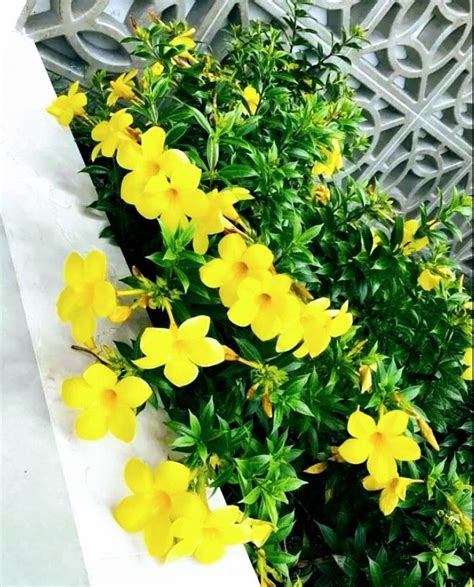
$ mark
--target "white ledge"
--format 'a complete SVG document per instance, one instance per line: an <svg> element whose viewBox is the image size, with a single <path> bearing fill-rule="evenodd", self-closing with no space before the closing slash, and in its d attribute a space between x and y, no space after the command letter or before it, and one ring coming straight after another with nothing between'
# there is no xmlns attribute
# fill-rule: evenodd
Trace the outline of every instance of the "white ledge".
<svg viewBox="0 0 474 587"><path fill-rule="evenodd" d="M3 219L57 446L87 571L91 585L154 585L180 587L193 585L205 587L256 587L258 582L244 547L232 547L221 561L207 567L187 558L164 566L147 555L141 535L125 534L112 519L111 508L127 491L123 482L123 468L129 457L137 456L155 464L167 457L167 429L163 425L164 414L147 407L138 417L137 437L129 446L111 437L92 443L79 441L72 432L76 413L66 408L60 400L60 387L63 379L80 373L91 360L70 349L71 339L68 327L59 323L55 310L55 300L62 287L62 265L71 250L84 253L97 247L107 253L112 274L117 278L129 274L120 250L97 238L104 223L101 217L85 210L85 206L97 197L89 176L77 173L84 164L70 132L62 128L44 110L55 95L34 43L19 33L9 33L4 39L9 57L2 78L10 91L5 97L2 129ZM99 339L110 342L113 338L125 340L129 337L128 326L117 331L114 327L100 332ZM219 491L211 500L214 506L225 503ZM51 559L62 556L60 552L50 552Z"/></svg>

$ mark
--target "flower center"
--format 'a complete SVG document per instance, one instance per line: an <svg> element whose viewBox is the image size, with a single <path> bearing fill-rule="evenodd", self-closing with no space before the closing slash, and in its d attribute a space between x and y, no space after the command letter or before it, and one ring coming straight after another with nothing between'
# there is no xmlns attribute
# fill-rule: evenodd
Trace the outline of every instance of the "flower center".
<svg viewBox="0 0 474 587"><path fill-rule="evenodd" d="M91 305L93 300L94 294L94 285L82 285L78 293L78 300L80 305Z"/></svg>
<svg viewBox="0 0 474 587"><path fill-rule="evenodd" d="M263 293L258 296L259 305L262 307L266 307L270 305L272 298L268 293Z"/></svg>
<svg viewBox="0 0 474 587"><path fill-rule="evenodd" d="M173 188L171 188L167 190L166 194L169 199L173 201L175 201L177 200L179 195L177 190Z"/></svg>
<svg viewBox="0 0 474 587"><path fill-rule="evenodd" d="M371 440L375 448L380 448L384 445L385 441L385 435L380 432L376 432L371 436Z"/></svg>
<svg viewBox="0 0 474 587"><path fill-rule="evenodd" d="M155 161L146 161L145 166L146 175L151 176L157 175L160 171L160 165Z"/></svg>
<svg viewBox="0 0 474 587"><path fill-rule="evenodd" d="M115 390L111 389L107 389L103 391L102 396L102 401L105 406L109 407L113 407L117 401L117 394Z"/></svg>
<svg viewBox="0 0 474 587"><path fill-rule="evenodd" d="M170 509L172 504L170 496L166 493L162 491L157 491L154 495L154 504L157 509L161 512L168 512Z"/></svg>
<svg viewBox="0 0 474 587"><path fill-rule="evenodd" d="M234 270L237 277L242 278L246 276L248 272L248 267L246 263L242 261L234 263Z"/></svg>

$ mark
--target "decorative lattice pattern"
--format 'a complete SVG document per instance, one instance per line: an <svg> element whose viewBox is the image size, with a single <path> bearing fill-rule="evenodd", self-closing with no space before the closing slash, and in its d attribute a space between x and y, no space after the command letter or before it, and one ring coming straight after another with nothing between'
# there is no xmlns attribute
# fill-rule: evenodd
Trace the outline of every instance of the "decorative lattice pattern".
<svg viewBox="0 0 474 587"><path fill-rule="evenodd" d="M471 192L472 180L472 68L471 45L472 13L470 0L316 0L311 11L319 24L309 23L323 44L329 44L331 33L337 36L341 28L360 24L369 31L370 46L352 57L351 76L360 101L366 112L366 131L372 138L371 147L362 159L348 173L363 178L377 178L399 202L402 209L409 213L419 202L441 189L448 192L456 185ZM119 40L129 33L128 23L131 15L139 22L146 23L148 11L153 10L165 19L184 18L197 27L196 39L218 51L222 45L222 29L231 22L249 23L250 18L279 19L286 13L283 0L28 0L19 25L35 40L48 70L68 78L87 80L98 67L118 72L131 67L132 60ZM471 243L467 225L462 227L467 238L458 247L457 255L469 272L472 261Z"/></svg>

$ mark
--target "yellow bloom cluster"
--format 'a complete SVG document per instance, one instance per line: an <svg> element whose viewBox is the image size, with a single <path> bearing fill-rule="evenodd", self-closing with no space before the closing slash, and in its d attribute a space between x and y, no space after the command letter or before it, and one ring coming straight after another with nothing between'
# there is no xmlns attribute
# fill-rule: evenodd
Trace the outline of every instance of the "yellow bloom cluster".
<svg viewBox="0 0 474 587"><path fill-rule="evenodd" d="M134 439L136 428L136 418L134 409L145 403L152 394L150 386L140 378L133 376L125 377L119 381L113 370L103 364L97 363L87 368L81 376L67 379L63 382L62 391L62 399L68 407L82 410L75 423L76 434L79 438L87 440L96 440L102 438L109 432L117 438L125 442L129 442Z"/></svg>
<svg viewBox="0 0 474 587"><path fill-rule="evenodd" d="M421 273L418 278L418 283L423 290L428 291L438 287L442 282L449 282L453 278L453 274L449 269L445 267L438 266L431 269L425 268Z"/></svg>
<svg viewBox="0 0 474 587"><path fill-rule="evenodd" d="M224 555L226 546L251 542L260 547L267 540L273 529L272 523L246 518L237 506L226 506L212 512L200 496L190 490L192 475L190 469L180 463L169 461L160 463L154 471L149 465L135 457L127 463L124 473L125 482L133 494L125 498L115 507L114 516L119 525L127 532L143 532L144 540L149 553L156 558L171 560L185 556L192 556L202 563L213 563Z"/></svg>
<svg viewBox="0 0 474 587"><path fill-rule="evenodd" d="M324 146L321 150L325 158L325 161L314 163L312 170L312 175L315 176L323 175L330 178L336 172L343 168L343 157L340 143L336 138L331 140L332 149L324 148Z"/></svg>
<svg viewBox="0 0 474 587"><path fill-rule="evenodd" d="M356 411L350 416L347 428L349 433L353 438L345 441L338 449L339 455L347 462L353 464L360 464L367 461L367 468L370 475L363 480L364 487L369 491L383 489L379 503L381 511L386 515L392 513L399 501L404 499L407 487L416 480L399 477L397 469L397 461L413 461L419 459L421 455L420 449L414 440L404 435L409 419L407 414L400 410L394 410L383 414L377 424L372 417L360 411Z"/></svg>
<svg viewBox="0 0 474 587"><path fill-rule="evenodd" d="M229 308L228 313L229 320L239 326L250 326L255 335L261 340L266 341L278 336L277 351L282 352L293 349L297 344L302 343L295 352L295 356L302 357L308 354L314 358L326 349L332 337L338 337L347 332L352 324L352 316L348 311L348 303L344 304L341 310L329 310L330 301L326 298L321 298L304 305L292 291L293 283L287 275L276 274L273 268L273 254L266 246L259 244L247 245L244 239L238 234L229 234L221 239L218 246L220 258L213 259L201 268L200 275L204 284L212 288L218 288L222 304Z"/></svg>
<svg viewBox="0 0 474 587"><path fill-rule="evenodd" d="M404 226L401 247L404 256L408 256L425 248L429 244L429 240L427 236L416 238L415 236L420 227L420 223L416 219L405 221Z"/></svg>

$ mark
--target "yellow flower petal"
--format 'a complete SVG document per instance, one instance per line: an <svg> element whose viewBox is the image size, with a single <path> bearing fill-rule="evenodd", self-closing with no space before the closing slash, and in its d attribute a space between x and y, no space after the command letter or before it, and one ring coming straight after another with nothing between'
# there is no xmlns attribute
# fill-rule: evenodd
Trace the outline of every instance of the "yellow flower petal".
<svg viewBox="0 0 474 587"><path fill-rule="evenodd" d="M190 340L200 339L206 336L209 330L210 324L210 317L203 315L190 318L185 321L179 326L178 333L178 339L192 341Z"/></svg>
<svg viewBox="0 0 474 587"><path fill-rule="evenodd" d="M358 464L362 463L367 460L369 453L370 448L367 439L347 439L338 449L339 453L346 462L353 464Z"/></svg>
<svg viewBox="0 0 474 587"><path fill-rule="evenodd" d="M136 204L142 194L149 179L143 172L138 170L139 171L132 171L124 176L121 186L121 198L127 203L132 204Z"/></svg>
<svg viewBox="0 0 474 587"><path fill-rule="evenodd" d="M146 328L140 340L140 348L145 355L148 355L153 358L156 364L155 367L164 365L171 351L175 337L169 329L165 328L156 328L151 327Z"/></svg>
<svg viewBox="0 0 474 587"><path fill-rule="evenodd" d="M396 462L392 455L381 449L373 451L370 455L367 462L367 467L370 474L377 482L382 483L387 482L398 476Z"/></svg>
<svg viewBox="0 0 474 587"><path fill-rule="evenodd" d="M106 317L110 315L116 306L116 295L115 290L111 283L103 281L96 284L94 287L93 308L95 313L100 317Z"/></svg>
<svg viewBox="0 0 474 587"><path fill-rule="evenodd" d="M62 399L67 406L71 408L88 408L97 396L97 392L88 385L82 377L75 377L64 380L61 393Z"/></svg>
<svg viewBox="0 0 474 587"><path fill-rule="evenodd" d="M137 458L133 458L128 461L124 471L124 478L127 485L133 493L149 493L153 491L154 487L154 480L152 468L145 462Z"/></svg>
<svg viewBox="0 0 474 587"><path fill-rule="evenodd" d="M107 259L105 254L101 251L96 250L90 252L86 257L84 261L84 276L86 281L90 283L96 283L100 281L104 281L106 279L107 267Z"/></svg>
<svg viewBox="0 0 474 587"><path fill-rule="evenodd" d="M142 160L143 154L141 147L137 143L131 142L127 142L122 145L121 148L117 154L117 161L120 167L128 170L132 170L138 167Z"/></svg>
<svg viewBox="0 0 474 587"><path fill-rule="evenodd" d="M224 361L224 351L222 345L217 340L207 337L200 340L190 348L187 354L189 359L197 365L201 367L209 367L220 363Z"/></svg>
<svg viewBox="0 0 474 587"><path fill-rule="evenodd" d="M250 522L251 530L251 542L260 549L264 545L272 533L274 529L273 525L269 522L258 520L248 519L247 522Z"/></svg>
<svg viewBox="0 0 474 587"><path fill-rule="evenodd" d="M222 541L220 534L210 530L204 532L204 539L202 543L197 546L193 556L200 562L206 564L212 563L220 559L224 555L225 547Z"/></svg>
<svg viewBox="0 0 474 587"><path fill-rule="evenodd" d="M170 495L176 495L187 491L191 477L191 473L188 467L176 461L165 461L157 465L154 476L156 489L163 491Z"/></svg>
<svg viewBox="0 0 474 587"><path fill-rule="evenodd" d="M258 310L258 306L256 304L254 299L239 299L229 310L227 314L230 321L235 324L242 327L250 325L254 319L257 314Z"/></svg>
<svg viewBox="0 0 474 587"><path fill-rule="evenodd" d="M178 559L184 557L192 556L197 546L197 541L192 539L186 539L178 542L171 548L166 557L166 562Z"/></svg>
<svg viewBox="0 0 474 587"><path fill-rule="evenodd" d="M198 367L188 359L174 359L166 363L164 371L164 375L170 382L179 387L181 387L189 384L196 379L199 373Z"/></svg>
<svg viewBox="0 0 474 587"><path fill-rule="evenodd" d="M228 265L221 259L214 259L200 268L200 276L201 280L207 287L214 288L219 287L228 280Z"/></svg>
<svg viewBox="0 0 474 587"><path fill-rule="evenodd" d="M161 357L154 357L148 356L135 360L131 361L138 367L143 370L150 369L154 369L163 366L164 362L161 361Z"/></svg>
<svg viewBox="0 0 474 587"><path fill-rule="evenodd" d="M380 482L375 479L374 477L370 476L366 476L362 481L363 487L368 491L377 491L385 488L389 482L389 481Z"/></svg>
<svg viewBox="0 0 474 587"><path fill-rule="evenodd" d="M397 436L401 434L406 430L408 423L409 418L407 414L400 410L393 410L388 412L381 417L377 425L377 431L382 433L388 436Z"/></svg>
<svg viewBox="0 0 474 587"><path fill-rule="evenodd" d="M465 352L463 358L463 363L467 366L472 367L473 365L473 348L467 348Z"/></svg>
<svg viewBox="0 0 474 587"><path fill-rule="evenodd" d="M146 158L152 160L158 158L163 153L166 136L166 132L160 127L155 126L143 133L141 137L141 141L143 152Z"/></svg>
<svg viewBox="0 0 474 587"><path fill-rule="evenodd" d="M80 414L76 420L75 427L76 433L79 438L86 440L97 440L105 436L108 430L108 416L105 410L101 407L91 407L87 408Z"/></svg>
<svg viewBox="0 0 474 587"><path fill-rule="evenodd" d="M360 411L355 411L350 417L348 421L347 429L350 435L355 438L359 438L363 439L367 438L371 435L376 431L376 423L372 417Z"/></svg>
<svg viewBox="0 0 474 587"><path fill-rule="evenodd" d="M67 285L71 287L76 287L82 284L84 280L84 261L80 255L76 252L72 252L66 260L64 268L64 279Z"/></svg>
<svg viewBox="0 0 474 587"><path fill-rule="evenodd" d="M147 383L141 378L134 376L129 376L119 381L115 388L119 402L131 408L135 408L143 404L152 394L152 390L148 383Z"/></svg>
<svg viewBox="0 0 474 587"><path fill-rule="evenodd" d="M234 505L225 506L216 510L211 511L206 521L206 526L212 527L217 526L224 526L242 521L243 517L243 513L238 506Z"/></svg>
<svg viewBox="0 0 474 587"><path fill-rule="evenodd" d="M247 248L242 257L242 261L248 265L252 269L269 269L272 265L274 257L272 252L265 246L260 244L254 244Z"/></svg>
<svg viewBox="0 0 474 587"><path fill-rule="evenodd" d="M62 322L67 322L71 319L77 306L77 296L73 289L67 286L60 294L57 301L57 312L59 317Z"/></svg>
<svg viewBox="0 0 474 587"><path fill-rule="evenodd" d="M399 499L395 493L388 488L385 488L381 493L379 501L379 505L380 509L385 516L390 515L394 510L398 504Z"/></svg>
<svg viewBox="0 0 474 587"><path fill-rule="evenodd" d="M147 548L150 555L156 558L163 558L173 545L173 537L171 533L171 523L168 515L161 513L153 516L153 517L144 528L144 540Z"/></svg>
<svg viewBox="0 0 474 587"><path fill-rule="evenodd" d="M413 461L419 459L421 456L421 452L419 447L413 439L403 436L396 436L398 437L387 438L389 448L391 454L395 459L403 461Z"/></svg>
<svg viewBox="0 0 474 587"><path fill-rule="evenodd" d="M465 370L464 370L461 376L463 380L472 381L473 379L473 367L469 367Z"/></svg>
<svg viewBox="0 0 474 587"><path fill-rule="evenodd" d="M265 341L272 339L282 331L283 326L281 320L272 308L268 308L266 309L261 309L254 318L251 323L251 328L254 333L260 340Z"/></svg>
<svg viewBox="0 0 474 587"><path fill-rule="evenodd" d="M231 262L239 260L247 248L244 239L240 235L236 234L229 234L222 238L219 243L218 248L219 254L221 258L225 261L229 261Z"/></svg>
<svg viewBox="0 0 474 587"><path fill-rule="evenodd" d="M313 330L315 331L305 332L304 341L305 339L305 344L311 357L314 358L318 356L327 349L330 343L331 339L330 331L321 331Z"/></svg>
<svg viewBox="0 0 474 587"><path fill-rule="evenodd" d="M92 308L86 306L75 311L71 319L71 328L74 339L79 343L86 344L94 337L96 328L96 317L92 309Z"/></svg>
<svg viewBox="0 0 474 587"><path fill-rule="evenodd" d="M114 508L114 517L118 524L127 532L137 532L143 530L151 518L152 512L152 502L150 498L142 495L133 495L125 498Z"/></svg>
<svg viewBox="0 0 474 587"><path fill-rule="evenodd" d="M209 511L201 498L196 493L188 492L174 496L172 502L171 517L175 520L184 518L192 521L192 527L195 528L202 524L208 515ZM183 522L183 523L176 527L180 527L179 534L174 534L180 538L187 538L189 537L185 529L190 527Z"/></svg>
<svg viewBox="0 0 474 587"><path fill-rule="evenodd" d="M100 363L95 363L90 366L84 371L83 376L84 380L93 388L101 390L114 388L117 381L117 377L113 371L108 367Z"/></svg>
<svg viewBox="0 0 474 587"><path fill-rule="evenodd" d="M114 407L110 414L109 425L110 432L118 439L128 443L132 441L135 435L136 429L136 416L133 410L128 407L119 405Z"/></svg>
<svg viewBox="0 0 474 587"><path fill-rule="evenodd" d="M353 318L351 313L340 311L336 316L331 322L330 327L330 333L331 337L338 337L344 335L351 327L353 322Z"/></svg>

